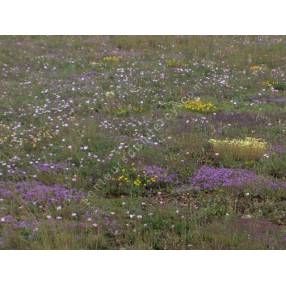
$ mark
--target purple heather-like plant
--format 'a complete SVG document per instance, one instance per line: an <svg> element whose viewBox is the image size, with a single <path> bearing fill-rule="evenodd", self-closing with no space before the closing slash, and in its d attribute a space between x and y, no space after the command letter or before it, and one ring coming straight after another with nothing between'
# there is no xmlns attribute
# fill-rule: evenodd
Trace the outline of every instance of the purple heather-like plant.
<svg viewBox="0 0 286 286"><path fill-rule="evenodd" d="M16 184L16 188L17 192L22 196L23 200L27 202L45 203L54 204L52 203L59 204L65 201L79 201L83 197L82 193L74 189L68 189L60 185L54 184L56 185L46 185L41 182L27 182L23 181L25 182L20 182Z"/></svg>
<svg viewBox="0 0 286 286"><path fill-rule="evenodd" d="M15 191L12 191L1 188L0 191L0 198L7 198L12 197L13 193L18 195L24 202L56 204L62 203L66 201L79 201L83 197L83 193L77 190L73 189L68 189L63 186L55 184L53 185L46 185L41 182L32 182L22 181L15 184Z"/></svg>
<svg viewBox="0 0 286 286"><path fill-rule="evenodd" d="M157 182L166 183L175 183L177 179L177 175L173 173L171 174L170 175L166 169L159 166L153 165L148 165L150 166L145 166L143 169L144 175L150 178L152 177L157 179Z"/></svg>
<svg viewBox="0 0 286 286"><path fill-rule="evenodd" d="M16 221L14 217L11 215L7 215L1 218L1 222L7 223L11 223Z"/></svg>
<svg viewBox="0 0 286 286"><path fill-rule="evenodd" d="M0 197L1 199L5 199L10 197L12 196L12 192L6 189L2 188L0 188Z"/></svg>
<svg viewBox="0 0 286 286"><path fill-rule="evenodd" d="M64 170L68 166L64 163L36 163L32 165L39 171L45 172L56 171Z"/></svg>
<svg viewBox="0 0 286 286"><path fill-rule="evenodd" d="M286 182L276 182L268 178L263 177L258 175L252 171L241 169L220 168L216 168L207 166L202 166L190 180L190 183L194 186L199 188L203 190L214 190L222 188L226 188L241 189L245 188L250 187L257 190L263 188L276 190L277 189L286 189Z"/></svg>

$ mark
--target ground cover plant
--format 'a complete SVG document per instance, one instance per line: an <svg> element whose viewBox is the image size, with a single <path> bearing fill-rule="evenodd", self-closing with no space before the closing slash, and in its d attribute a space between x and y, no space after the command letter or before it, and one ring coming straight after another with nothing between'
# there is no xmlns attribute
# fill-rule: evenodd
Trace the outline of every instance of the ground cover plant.
<svg viewBox="0 0 286 286"><path fill-rule="evenodd" d="M0 249L286 249L286 87L285 67L286 37L279 36L92 36L1 36L0 41Z"/></svg>

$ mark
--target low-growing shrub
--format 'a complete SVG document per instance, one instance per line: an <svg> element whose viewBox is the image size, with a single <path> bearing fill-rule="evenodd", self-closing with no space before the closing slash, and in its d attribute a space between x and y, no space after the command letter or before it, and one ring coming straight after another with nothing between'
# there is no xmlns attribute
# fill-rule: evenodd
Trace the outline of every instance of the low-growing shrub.
<svg viewBox="0 0 286 286"><path fill-rule="evenodd" d="M214 104L210 102L203 102L199 99L195 99L197 100L190 100L184 103L183 104L183 108L190 111L202 113L207 113L214 112L216 109Z"/></svg>
<svg viewBox="0 0 286 286"><path fill-rule="evenodd" d="M212 146L213 150L218 156L223 157L230 157L237 160L257 160L261 158L265 153L267 149L267 143L263 140L250 137L246 137L245 139L226 139L224 140L210 139L209 142Z"/></svg>

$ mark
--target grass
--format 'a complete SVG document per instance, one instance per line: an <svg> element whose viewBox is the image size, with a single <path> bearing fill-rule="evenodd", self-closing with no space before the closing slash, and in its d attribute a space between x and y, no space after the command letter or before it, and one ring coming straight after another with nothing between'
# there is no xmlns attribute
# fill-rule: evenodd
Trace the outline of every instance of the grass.
<svg viewBox="0 0 286 286"><path fill-rule="evenodd" d="M283 72L286 38L282 36L104 36L54 36L0 36L0 249L286 249L285 195L286 117L285 76ZM238 188L225 188L223 182L216 190L202 189L191 183L191 178L204 165L224 170L228 168L251 171L268 183L259 190L242 185ZM82 194L81 200L71 199L68 195L73 188ZM254 138L251 144L245 144L244 138ZM34 182L36 188L26 187L28 182ZM216 144L209 143L214 137ZM234 141L240 144L227 144ZM53 194L55 188L60 192Z"/></svg>

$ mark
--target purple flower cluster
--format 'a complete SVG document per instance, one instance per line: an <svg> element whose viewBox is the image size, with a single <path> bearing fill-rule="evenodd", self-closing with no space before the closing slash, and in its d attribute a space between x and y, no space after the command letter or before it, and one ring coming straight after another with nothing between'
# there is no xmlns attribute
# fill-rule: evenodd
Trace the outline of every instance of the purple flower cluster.
<svg viewBox="0 0 286 286"><path fill-rule="evenodd" d="M27 182L23 181L16 184L16 192L21 196L24 201L29 202L39 203L58 204L62 203L66 201L79 201L83 197L82 193L74 189L68 189L60 185L54 184L56 185L46 185L40 182Z"/></svg>
<svg viewBox="0 0 286 286"><path fill-rule="evenodd" d="M13 191L4 188L0 188L0 198L5 199L9 198L13 196L13 194L19 196L24 202L43 203L54 204L58 204L62 203L66 201L78 201L82 199L83 193L78 191L74 189L68 189L60 185L54 184L56 185L46 185L41 182L30 182L23 181L16 183L13 189L16 189Z"/></svg>
<svg viewBox="0 0 286 286"><path fill-rule="evenodd" d="M2 188L0 188L0 197L1 199L5 199L10 197L12 196L12 192L6 189Z"/></svg>
<svg viewBox="0 0 286 286"><path fill-rule="evenodd" d="M286 153L286 147L283 145L274 145L269 148L269 151L271 154L275 153L279 155L282 155Z"/></svg>
<svg viewBox="0 0 286 286"><path fill-rule="evenodd" d="M237 125L241 125L249 127L260 125L265 125L267 122L265 118L261 116L259 116L253 113L247 112L237 112L233 113L221 111L211 116L214 122L228 123Z"/></svg>
<svg viewBox="0 0 286 286"><path fill-rule="evenodd" d="M222 188L242 189L244 188L263 189L261 188L272 189L286 189L286 183L276 182L270 179L258 175L252 171L241 169L220 168L216 168L207 166L202 166L192 178L190 178L190 183L195 187L197 187L203 190L214 190Z"/></svg>
<svg viewBox="0 0 286 286"><path fill-rule="evenodd" d="M54 171L58 171L63 170L68 167L67 166L65 163L35 163L33 166L39 171L45 172Z"/></svg>
<svg viewBox="0 0 286 286"><path fill-rule="evenodd" d="M166 169L159 166L153 165L148 165L150 166L145 166L143 170L144 175L149 178L156 178L156 181L160 183L175 183L177 180L177 175L173 173L171 174L170 175Z"/></svg>

